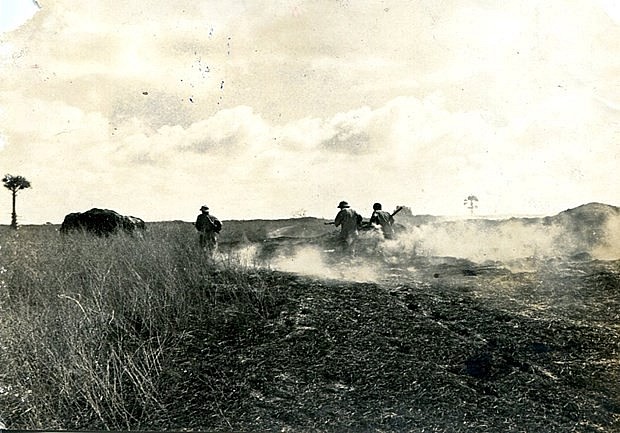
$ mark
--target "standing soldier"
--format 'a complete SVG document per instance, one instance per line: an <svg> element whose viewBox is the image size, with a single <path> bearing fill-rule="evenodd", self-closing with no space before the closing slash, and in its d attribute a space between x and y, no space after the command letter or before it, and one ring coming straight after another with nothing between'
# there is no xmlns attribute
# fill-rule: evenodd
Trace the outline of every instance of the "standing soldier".
<svg viewBox="0 0 620 433"><path fill-rule="evenodd" d="M336 216L333 224L337 227L341 226L340 238L342 245L344 251L348 252L352 255L355 255L355 250L356 244L359 234L358 229L361 224L363 219L361 215L354 210L350 208L349 204L345 201L341 201L338 206L340 210Z"/></svg>
<svg viewBox="0 0 620 433"><path fill-rule="evenodd" d="M394 230L393 225L394 221L393 217L389 212L383 211L381 203L373 203L373 211L372 215L370 219L370 223L380 226L382 230L385 239L394 239Z"/></svg>
<svg viewBox="0 0 620 433"><path fill-rule="evenodd" d="M209 210L208 206L204 205L200 208L201 214L198 215L195 225L196 229L199 233L199 242L202 249L212 254L217 250L217 238L222 226L221 222L214 216L209 214Z"/></svg>

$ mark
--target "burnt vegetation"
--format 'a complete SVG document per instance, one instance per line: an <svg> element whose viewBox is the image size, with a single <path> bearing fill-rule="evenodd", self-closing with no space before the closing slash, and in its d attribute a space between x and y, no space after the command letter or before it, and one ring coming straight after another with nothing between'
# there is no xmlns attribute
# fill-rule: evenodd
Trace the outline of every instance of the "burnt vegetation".
<svg viewBox="0 0 620 433"><path fill-rule="evenodd" d="M596 257L600 244L608 251L611 234L592 240L579 228L564 256L552 251L509 261L484 260L430 254L430 241L414 252L411 243L395 244L396 255L385 245L377 255L375 242L353 259L329 252L329 230L319 219L303 219L263 223L225 222L220 254L214 261L200 252L191 223L152 223L144 237L77 235L59 238L53 226L29 227L2 232L0 267L0 397L1 419L10 429L119 429L136 430L267 431L611 432L620 430L620 328L620 260ZM307 244L320 249L325 267L308 273L283 271L273 264L282 256L288 260ZM595 231L603 236L616 208L594 208L609 213L600 218L585 213L597 223ZM373 278L337 277L357 269L374 269ZM570 224L577 213L568 211L550 224ZM501 233L495 222L484 222L484 230ZM420 225L402 220L411 231ZM293 237L295 226L305 234ZM541 219L524 225L550 223ZM437 231L441 222L430 222Z"/></svg>

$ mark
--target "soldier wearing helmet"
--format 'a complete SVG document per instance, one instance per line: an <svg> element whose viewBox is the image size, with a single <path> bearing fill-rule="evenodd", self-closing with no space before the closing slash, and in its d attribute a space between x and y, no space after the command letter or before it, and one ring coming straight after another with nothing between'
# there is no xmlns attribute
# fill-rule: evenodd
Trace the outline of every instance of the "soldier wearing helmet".
<svg viewBox="0 0 620 433"><path fill-rule="evenodd" d="M373 203L373 211L372 215L370 219L370 223L380 227L383 233L385 239L394 239L394 230L393 226L394 220L391 214L387 212L382 210L382 206L381 203Z"/></svg>
<svg viewBox="0 0 620 433"><path fill-rule="evenodd" d="M358 227L362 224L363 217L354 210L350 208L350 205L345 201L341 201L338 206L340 210L336 216L333 224L337 227L341 227L340 238L342 244L343 250L355 256L355 245L359 235Z"/></svg>
<svg viewBox="0 0 620 433"><path fill-rule="evenodd" d="M217 250L218 235L221 230L222 226L221 222L214 216L209 214L209 206L204 205L200 208L201 214L199 214L195 223L195 227L199 234L199 243L201 248L208 253L212 254Z"/></svg>

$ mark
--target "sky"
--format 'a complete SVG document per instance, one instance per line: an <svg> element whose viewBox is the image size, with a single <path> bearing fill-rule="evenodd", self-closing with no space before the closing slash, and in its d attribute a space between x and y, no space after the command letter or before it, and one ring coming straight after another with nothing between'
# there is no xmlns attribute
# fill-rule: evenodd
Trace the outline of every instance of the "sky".
<svg viewBox="0 0 620 433"><path fill-rule="evenodd" d="M478 198L477 216L550 215L593 201L620 206L620 3L613 0L496 1L492 0L280 0L139 1L0 0L0 174L24 175L33 186L18 194L17 213L21 224L60 223L66 213L100 207L149 220L194 220L203 203L220 219L286 218L302 215L333 218L342 199L369 218L373 202L381 202L388 211L405 204L416 214L469 215L463 200L471 194ZM0 223L10 223L11 197L8 190L0 194Z"/></svg>

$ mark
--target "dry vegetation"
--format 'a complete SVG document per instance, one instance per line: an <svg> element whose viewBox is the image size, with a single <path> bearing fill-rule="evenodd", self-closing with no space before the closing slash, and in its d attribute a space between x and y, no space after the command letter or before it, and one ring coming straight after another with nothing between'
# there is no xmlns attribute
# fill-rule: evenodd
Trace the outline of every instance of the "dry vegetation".
<svg viewBox="0 0 620 433"><path fill-rule="evenodd" d="M540 259L506 266L500 262L480 264L442 257L402 255L368 261L333 258L327 264L331 278L312 277L255 266L246 254L255 250L223 247L223 253L214 263L198 251L194 232L188 224L172 223L152 226L143 238L73 236L61 239L52 227L24 227L16 233L6 230L0 238L0 418L10 429L119 429L271 431L608 432L620 431L620 263L615 261ZM379 277L369 282L353 282L333 277L351 270L371 267ZM276 255L276 242L260 246Z"/></svg>

